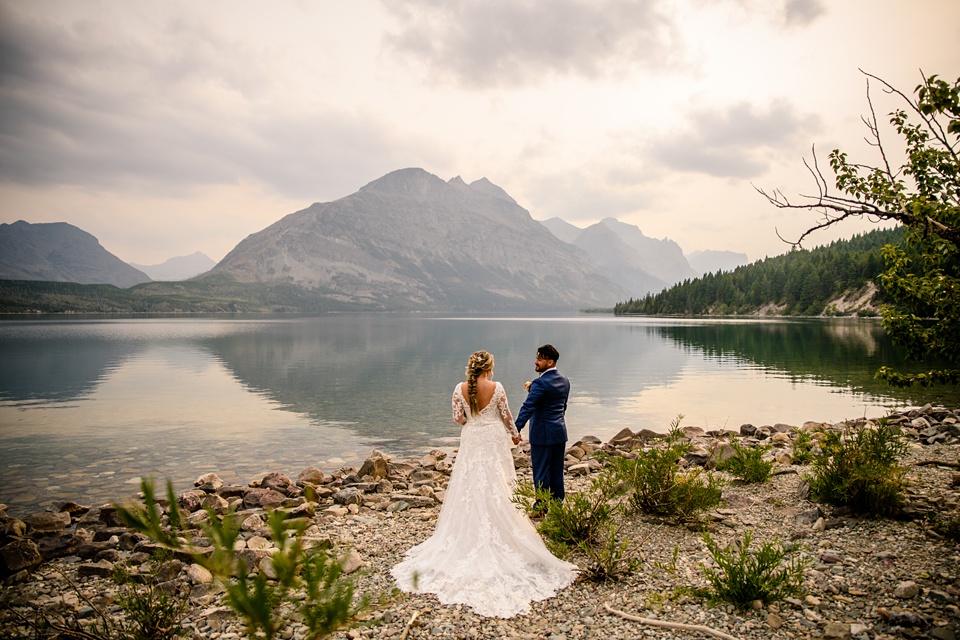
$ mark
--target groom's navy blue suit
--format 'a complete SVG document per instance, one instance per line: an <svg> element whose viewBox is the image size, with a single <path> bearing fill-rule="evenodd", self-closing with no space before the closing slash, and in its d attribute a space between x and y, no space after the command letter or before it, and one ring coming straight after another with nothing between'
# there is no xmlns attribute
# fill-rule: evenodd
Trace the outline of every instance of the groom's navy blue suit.
<svg viewBox="0 0 960 640"><path fill-rule="evenodd" d="M528 394L517 416L515 423L519 431L529 420L530 426L528 439L531 445L531 456L534 484L549 490L559 501L565 497L563 477L567 433L564 416L566 411L570 388L569 380L554 368L543 373L536 379L532 381Z"/></svg>

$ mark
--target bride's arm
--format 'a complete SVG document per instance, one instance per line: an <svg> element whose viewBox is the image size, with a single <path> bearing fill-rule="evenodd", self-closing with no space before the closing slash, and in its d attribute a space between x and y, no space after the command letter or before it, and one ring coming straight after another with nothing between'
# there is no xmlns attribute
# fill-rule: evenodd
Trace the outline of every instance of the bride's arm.
<svg viewBox="0 0 960 640"><path fill-rule="evenodd" d="M519 434L510 411L506 394L505 391L499 397L497 406L501 420L511 438L516 439Z"/></svg>
<svg viewBox="0 0 960 640"><path fill-rule="evenodd" d="M464 407L461 395L458 393L459 385L455 389L453 394L452 401L453 420L462 426L466 424L465 406Z"/></svg>

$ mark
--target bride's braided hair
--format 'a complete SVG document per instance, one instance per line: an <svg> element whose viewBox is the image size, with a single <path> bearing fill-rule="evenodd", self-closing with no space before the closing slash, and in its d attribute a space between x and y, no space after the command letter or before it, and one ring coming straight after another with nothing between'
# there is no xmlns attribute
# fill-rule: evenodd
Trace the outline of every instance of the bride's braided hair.
<svg viewBox="0 0 960 640"><path fill-rule="evenodd" d="M468 395L468 401L470 406L471 412L475 415L479 413L477 397L477 379L483 372L492 371L494 364L494 360L492 355L486 351L480 350L471 355L466 368Z"/></svg>

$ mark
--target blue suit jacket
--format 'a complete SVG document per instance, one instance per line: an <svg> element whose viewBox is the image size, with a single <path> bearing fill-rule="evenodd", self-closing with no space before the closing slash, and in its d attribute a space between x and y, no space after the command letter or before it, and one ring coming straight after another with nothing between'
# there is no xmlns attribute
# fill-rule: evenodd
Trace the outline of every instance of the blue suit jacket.
<svg viewBox="0 0 960 640"><path fill-rule="evenodd" d="M568 438L564 419L570 388L569 380L554 369L543 374L531 382L530 389L515 421L519 430L530 420L530 427L528 439L531 444L546 445L565 443Z"/></svg>

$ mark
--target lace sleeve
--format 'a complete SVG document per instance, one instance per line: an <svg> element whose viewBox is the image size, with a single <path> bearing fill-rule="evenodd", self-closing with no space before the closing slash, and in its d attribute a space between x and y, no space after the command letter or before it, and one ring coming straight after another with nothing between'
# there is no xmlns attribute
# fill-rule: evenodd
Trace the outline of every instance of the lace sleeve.
<svg viewBox="0 0 960 640"><path fill-rule="evenodd" d="M459 383L454 390L452 400L452 406L453 420L460 425L466 424L466 409L463 402L462 395L458 392L459 388Z"/></svg>
<svg viewBox="0 0 960 640"><path fill-rule="evenodd" d="M509 408L506 394L501 385L500 386L497 402L497 408L502 422L509 435L512 437L516 437L518 435L518 431L515 426L512 415Z"/></svg>

